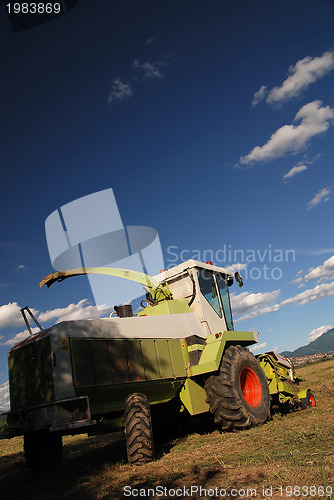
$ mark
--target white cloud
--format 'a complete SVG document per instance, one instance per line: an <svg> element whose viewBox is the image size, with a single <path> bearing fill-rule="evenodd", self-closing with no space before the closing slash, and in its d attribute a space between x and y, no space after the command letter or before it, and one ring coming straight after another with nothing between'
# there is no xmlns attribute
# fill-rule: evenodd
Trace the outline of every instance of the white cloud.
<svg viewBox="0 0 334 500"><path fill-rule="evenodd" d="M231 301L232 309L234 314L242 314L250 310L253 310L277 299L280 293L280 289L272 292L259 293L255 293L243 292L237 295L234 293L231 294Z"/></svg>
<svg viewBox="0 0 334 500"><path fill-rule="evenodd" d="M292 297L281 302L280 306L290 304L299 303L303 305L320 299L334 294L334 282L318 285L312 289L309 289L302 292L294 297Z"/></svg>
<svg viewBox="0 0 334 500"><path fill-rule="evenodd" d="M290 284L297 284L299 288L306 286L306 283L312 280L318 280L317 283L322 283L330 281L334 279L334 254L331 257L324 261L324 263L320 265L315 268L309 268L308 273L304 276L302 276L302 270L298 271L295 278Z"/></svg>
<svg viewBox="0 0 334 500"><path fill-rule="evenodd" d="M114 101L121 101L126 99L132 96L133 95L133 91L131 87L128 83L123 83L121 79L122 78L117 78L113 80L112 84L112 88L109 95L108 99L108 103L109 105Z"/></svg>
<svg viewBox="0 0 334 500"><path fill-rule="evenodd" d="M24 323L23 318L20 312L20 308L17 302L13 302L0 306L0 330L9 327L13 327L22 326Z"/></svg>
<svg viewBox="0 0 334 500"><path fill-rule="evenodd" d="M328 51L319 57L306 57L300 60L294 65L290 66L287 79L283 82L281 86L277 86L270 90L267 97L266 102L270 104L278 104L300 95L302 91L308 88L310 84L315 82L334 68L334 51Z"/></svg>
<svg viewBox="0 0 334 500"><path fill-rule="evenodd" d="M108 106L115 101L122 101L130 97L134 94L134 88L136 88L136 84L141 81L145 81L151 79L161 79L164 75L160 72L160 67L165 66L170 66L172 63L172 55L168 54L155 62L142 62L137 58L132 62L131 67L132 68L131 75L132 83L123 82L121 76L112 80L112 87L108 99ZM147 44L151 43L157 38L147 39Z"/></svg>
<svg viewBox="0 0 334 500"><path fill-rule="evenodd" d="M148 79L155 78L162 78L162 75L163 76L158 68L159 62L151 63L147 62L141 63L138 58L133 62L132 67L138 70L143 72L144 77Z"/></svg>
<svg viewBox="0 0 334 500"><path fill-rule="evenodd" d="M303 253L305 253L312 256L317 256L334 252L334 248L332 248L326 247L326 248L308 249L302 249Z"/></svg>
<svg viewBox="0 0 334 500"><path fill-rule="evenodd" d="M257 105L268 93L267 87L263 85L260 88L257 92L255 92L252 104L253 107Z"/></svg>
<svg viewBox="0 0 334 500"><path fill-rule="evenodd" d="M331 188L327 187L326 188L320 189L318 192L314 197L308 204L308 207L306 208L310 209L314 207L320 203L321 202L326 202L329 200L330 196L329 196L331 192Z"/></svg>
<svg viewBox="0 0 334 500"><path fill-rule="evenodd" d="M149 45L154 42L158 40L159 38L159 36L153 36L149 38L142 43L145 45Z"/></svg>
<svg viewBox="0 0 334 500"><path fill-rule="evenodd" d="M12 337L4 342L0 343L0 346L8 346L10 347L24 340L30 336L30 334L28 330L27 329L21 332L20 332L13 337ZM33 334L41 332L39 331L41 330L37 327L32 327L31 330Z"/></svg>
<svg viewBox="0 0 334 500"><path fill-rule="evenodd" d="M262 146L257 146L247 155L240 158L240 164L247 165L256 162L263 162L278 158L288 153L296 153L305 148L311 138L324 132L329 128L330 122L334 120L334 109L328 106L322 107L322 101L316 100L305 105L299 110L295 117L294 121L301 121L300 125L285 125L274 132L268 142Z"/></svg>
<svg viewBox="0 0 334 500"><path fill-rule="evenodd" d="M317 328L313 330L308 334L308 339L310 343L320 337L323 333L325 333L329 330L333 328L334 328L334 325L322 325L322 326Z"/></svg>
<svg viewBox="0 0 334 500"><path fill-rule="evenodd" d="M251 352L255 352L261 350L265 348L267 344L265 341L264 343L258 344L255 345L249 348L249 349Z"/></svg>
<svg viewBox="0 0 334 500"><path fill-rule="evenodd" d="M310 281L310 280L326 278L328 279L334 277L334 255L329 258L330 259L325 260L323 264L315 268L309 270L309 272L305 277L305 281Z"/></svg>
<svg viewBox="0 0 334 500"><path fill-rule="evenodd" d="M10 405L9 402L9 385L8 381L0 385L0 410L2 411L6 411L8 410Z"/></svg>
<svg viewBox="0 0 334 500"><path fill-rule="evenodd" d="M237 319L236 321L243 321L248 319L252 319L259 316L272 312L279 310L283 306L299 303L299 304L304 305L321 299L329 296L334 295L334 282L326 283L315 286L313 289L307 289L293 297L287 299L277 304L258 310L256 310Z"/></svg>
<svg viewBox="0 0 334 500"><path fill-rule="evenodd" d="M299 164L290 169L290 171L285 174L284 173L283 180L285 180L289 179L302 172L308 169L308 167L307 166L303 164Z"/></svg>
<svg viewBox="0 0 334 500"><path fill-rule="evenodd" d="M16 272L23 271L28 271L28 269L25 265L21 264L16 267Z"/></svg>
<svg viewBox="0 0 334 500"><path fill-rule="evenodd" d="M112 308L106 308L102 310L98 309L96 306L86 305L88 301L87 299L82 299L76 304L70 304L64 308L58 308L44 312L38 313L38 311L31 309L33 313L43 325L44 324L49 322L58 323L63 321L85 319L92 319L101 317L110 312L111 312ZM12 327L22 326L24 323L23 319L20 313L20 309L16 302L14 302L0 307L0 329L11 326ZM23 340L29 336L28 330L24 330L9 339L0 343L0 346L13 345ZM40 331L38 327L32 327L31 329L34 334ZM0 336L0 340L4 340L4 335Z"/></svg>
<svg viewBox="0 0 334 500"><path fill-rule="evenodd" d="M99 318L106 313L106 310L100 310L95 306L85 304L89 301L86 299L82 299L76 304L70 304L64 308L58 308L44 312L40 313L38 319L41 323L48 322L52 321L58 323L63 321L85 319Z"/></svg>
<svg viewBox="0 0 334 500"><path fill-rule="evenodd" d="M240 272L242 270L247 268L248 264L246 263L234 263L236 264L229 265L225 267L226 270L230 272L235 273L236 271Z"/></svg>
<svg viewBox="0 0 334 500"><path fill-rule="evenodd" d="M299 284L303 282L303 277L297 277L290 283L293 284Z"/></svg>

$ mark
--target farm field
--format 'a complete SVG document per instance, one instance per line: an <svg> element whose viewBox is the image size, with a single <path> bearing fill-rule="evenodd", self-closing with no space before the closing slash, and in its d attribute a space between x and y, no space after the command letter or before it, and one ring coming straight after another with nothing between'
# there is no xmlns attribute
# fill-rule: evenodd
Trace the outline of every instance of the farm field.
<svg viewBox="0 0 334 500"><path fill-rule="evenodd" d="M64 438L64 457L61 467L57 470L34 476L26 465L23 454L23 439L19 437L9 440L0 440L0 500L15 500L20 498L38 500L69 499L92 500L134 498L192 498L197 499L230 498L242 499L247 498L300 498L327 499L334 494L325 489L326 485L334 487L334 399L333 395L334 359L298 369L298 374L304 378L300 388L310 387L317 400L317 407L285 415L276 414L271 421L260 427L234 433L221 433L215 426L202 423L178 431L176 435L157 443L157 459L152 463L134 466L127 464L124 439L122 433L98 437L77 436Z"/></svg>

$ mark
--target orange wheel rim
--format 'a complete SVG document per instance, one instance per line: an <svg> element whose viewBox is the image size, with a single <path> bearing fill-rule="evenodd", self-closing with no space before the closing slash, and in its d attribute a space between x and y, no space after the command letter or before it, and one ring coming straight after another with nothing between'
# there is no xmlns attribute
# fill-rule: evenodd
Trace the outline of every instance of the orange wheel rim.
<svg viewBox="0 0 334 500"><path fill-rule="evenodd" d="M262 398L262 391L260 382L258 377L252 369L248 367L244 367L240 374L240 385L244 399L250 406L254 407L258 407L261 402Z"/></svg>
<svg viewBox="0 0 334 500"><path fill-rule="evenodd" d="M315 405L316 407L315 399L313 395L310 395L309 398L310 406L314 407Z"/></svg>

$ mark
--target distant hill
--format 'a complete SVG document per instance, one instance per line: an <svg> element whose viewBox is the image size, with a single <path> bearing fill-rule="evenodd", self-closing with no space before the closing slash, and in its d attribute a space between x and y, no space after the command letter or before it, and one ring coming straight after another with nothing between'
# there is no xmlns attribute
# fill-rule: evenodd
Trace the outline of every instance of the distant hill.
<svg viewBox="0 0 334 500"><path fill-rule="evenodd" d="M331 329L307 345L297 348L294 352L289 351L285 351L279 354L284 356L291 357L299 357L321 353L324 354L328 352L334 351L334 329Z"/></svg>

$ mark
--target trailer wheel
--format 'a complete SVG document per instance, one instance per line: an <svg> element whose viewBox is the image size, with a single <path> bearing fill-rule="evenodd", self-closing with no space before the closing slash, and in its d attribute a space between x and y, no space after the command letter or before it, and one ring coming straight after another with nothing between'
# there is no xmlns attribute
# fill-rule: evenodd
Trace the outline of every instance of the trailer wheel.
<svg viewBox="0 0 334 500"><path fill-rule="evenodd" d="M33 433L28 433L24 435L24 455L28 465L34 472L58 467L60 465L62 457L62 434L46 432L35 432Z"/></svg>
<svg viewBox="0 0 334 500"><path fill-rule="evenodd" d="M249 350L240 346L230 346L226 351L222 360L219 374L211 376L205 383L205 388L207 395L206 401L210 407L210 411L214 416L215 422L219 424L224 431L232 431L256 426L265 423L270 417L270 397L267 379L259 362Z"/></svg>
<svg viewBox="0 0 334 500"><path fill-rule="evenodd" d="M302 409L306 409L309 407L315 407L316 405L316 401L314 396L311 391L308 390L307 393L306 397L301 399L300 401L301 403Z"/></svg>
<svg viewBox="0 0 334 500"><path fill-rule="evenodd" d="M145 463L154 459L154 446L152 424L150 408L146 394L134 393L128 396L125 403L125 421L126 443L128 461L131 463Z"/></svg>

